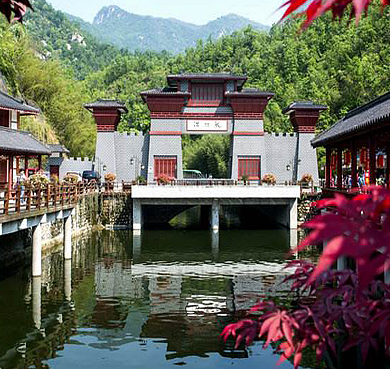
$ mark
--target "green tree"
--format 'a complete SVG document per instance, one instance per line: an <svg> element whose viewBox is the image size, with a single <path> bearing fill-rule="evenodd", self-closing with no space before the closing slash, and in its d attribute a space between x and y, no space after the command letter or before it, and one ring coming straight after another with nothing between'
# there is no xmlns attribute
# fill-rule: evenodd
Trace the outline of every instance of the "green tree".
<svg viewBox="0 0 390 369"><path fill-rule="evenodd" d="M194 140L188 139L184 139L183 152L183 165L185 169L195 169L199 170L206 175L210 175L214 178L227 178L228 174L229 153L230 147L230 137L223 135L205 135Z"/></svg>

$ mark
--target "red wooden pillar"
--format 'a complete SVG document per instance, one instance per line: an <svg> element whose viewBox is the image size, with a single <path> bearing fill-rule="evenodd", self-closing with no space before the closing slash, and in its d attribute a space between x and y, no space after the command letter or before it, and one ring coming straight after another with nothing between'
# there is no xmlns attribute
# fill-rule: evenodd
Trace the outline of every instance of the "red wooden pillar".
<svg viewBox="0 0 390 369"><path fill-rule="evenodd" d="M356 145L354 141L352 141L351 150L351 186L352 188L356 188L358 186L357 173L357 158Z"/></svg>
<svg viewBox="0 0 390 369"><path fill-rule="evenodd" d="M340 190L342 189L343 180L342 173L342 148L337 148L337 189Z"/></svg>
<svg viewBox="0 0 390 369"><path fill-rule="evenodd" d="M376 146L375 142L372 137L371 139L370 137L369 144L369 184L371 185L375 185L376 183Z"/></svg>
<svg viewBox="0 0 390 369"><path fill-rule="evenodd" d="M325 176L325 187L330 189L332 172L331 163L331 148L327 147L326 148L326 157Z"/></svg>
<svg viewBox="0 0 390 369"><path fill-rule="evenodd" d="M42 156L40 155L38 155L38 170L40 171L42 168Z"/></svg>
<svg viewBox="0 0 390 369"><path fill-rule="evenodd" d="M387 144L386 147L386 171L385 176L386 174L385 181L386 185L389 190L390 186L390 144Z"/></svg>
<svg viewBox="0 0 390 369"><path fill-rule="evenodd" d="M13 178L13 157L11 154L9 157L8 178L8 191L10 191L12 190Z"/></svg>
<svg viewBox="0 0 390 369"><path fill-rule="evenodd" d="M29 156L27 155L25 155L25 169L24 167L25 171L25 174L27 177L28 173L28 166Z"/></svg>

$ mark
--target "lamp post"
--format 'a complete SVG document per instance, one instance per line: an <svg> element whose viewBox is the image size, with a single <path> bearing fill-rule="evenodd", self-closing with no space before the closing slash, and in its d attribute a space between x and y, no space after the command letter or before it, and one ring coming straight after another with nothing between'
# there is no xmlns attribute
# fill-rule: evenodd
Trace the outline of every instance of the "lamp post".
<svg viewBox="0 0 390 369"><path fill-rule="evenodd" d="M140 168L139 162L139 158L135 156L134 156L130 158L130 165L133 166L133 170L134 176L133 180L137 180L137 177L141 174L139 173L141 166Z"/></svg>
<svg viewBox="0 0 390 369"><path fill-rule="evenodd" d="M291 159L286 166L286 171L291 171L291 169L293 170L291 179L293 183L296 183L298 179L298 165L300 164L301 160L302 159Z"/></svg>

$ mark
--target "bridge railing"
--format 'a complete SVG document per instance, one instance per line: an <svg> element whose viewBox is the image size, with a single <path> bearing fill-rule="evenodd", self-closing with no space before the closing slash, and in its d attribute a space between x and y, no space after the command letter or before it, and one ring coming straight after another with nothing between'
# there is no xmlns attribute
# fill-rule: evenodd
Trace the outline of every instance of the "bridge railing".
<svg viewBox="0 0 390 369"><path fill-rule="evenodd" d="M19 185L11 189L7 187L0 188L0 217L9 215L25 213L26 214L44 209L57 208L75 204L81 196L96 192L97 188L96 183L62 184L51 184L31 186L21 186Z"/></svg>
<svg viewBox="0 0 390 369"><path fill-rule="evenodd" d="M211 179L205 178L203 179L175 179L165 183L160 182L156 180L148 182L147 185L156 185L179 186L268 186L268 184L264 183L260 180L246 180L248 181L229 179ZM299 185L299 183L295 182L286 182L279 182L269 185L280 186L284 186ZM300 185L302 188L312 188L313 186ZM144 185L147 183L138 183L134 182L133 184Z"/></svg>

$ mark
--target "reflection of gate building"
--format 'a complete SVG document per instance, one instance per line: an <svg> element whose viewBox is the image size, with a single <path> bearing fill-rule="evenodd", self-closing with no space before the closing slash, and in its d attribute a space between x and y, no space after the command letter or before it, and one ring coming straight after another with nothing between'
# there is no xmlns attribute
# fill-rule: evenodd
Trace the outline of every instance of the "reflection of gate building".
<svg viewBox="0 0 390 369"><path fill-rule="evenodd" d="M292 103L284 112L290 116L295 133L291 134L264 133L263 115L268 103L275 94L254 89L243 88L247 77L228 74L181 74L167 76L167 87L142 92L141 96L149 108L151 120L150 130L147 136L117 133L116 129L120 115L126 108L117 102L102 99L85 107L94 113L98 129L96 156L106 170L116 173L118 180L132 180L140 174L151 181L162 175L179 179L183 178L182 155L182 135L223 134L231 135L230 160L229 164L230 178L239 179L245 176L256 181L266 173L273 173L279 183L299 180L304 173L310 173L317 183L318 175L316 154L309 141L314 137L316 123L320 112L327 107L309 102Z"/></svg>

